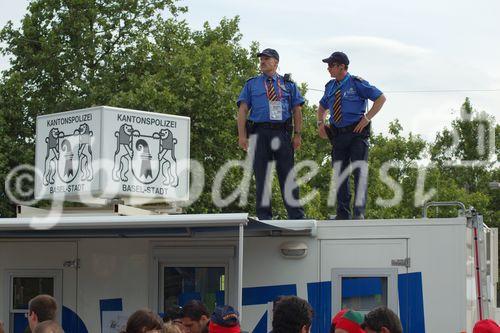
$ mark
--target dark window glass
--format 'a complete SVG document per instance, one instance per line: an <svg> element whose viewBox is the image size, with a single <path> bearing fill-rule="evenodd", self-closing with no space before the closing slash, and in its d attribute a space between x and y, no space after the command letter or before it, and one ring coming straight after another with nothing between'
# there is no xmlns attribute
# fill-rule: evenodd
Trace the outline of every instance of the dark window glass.
<svg viewBox="0 0 500 333"><path fill-rule="evenodd" d="M54 296L54 278L50 277L13 277L13 310L27 310L29 300L34 297L41 294L46 294Z"/></svg>
<svg viewBox="0 0 500 333"><path fill-rule="evenodd" d="M380 306L387 306L387 283L388 285L387 277L342 277L342 299L341 308L349 308L366 314L373 309Z"/></svg>
<svg viewBox="0 0 500 333"><path fill-rule="evenodd" d="M225 279L225 267L164 267L164 307L174 306L178 305L182 306L188 301L193 299L200 300L205 304L211 313L217 305L224 305Z"/></svg>

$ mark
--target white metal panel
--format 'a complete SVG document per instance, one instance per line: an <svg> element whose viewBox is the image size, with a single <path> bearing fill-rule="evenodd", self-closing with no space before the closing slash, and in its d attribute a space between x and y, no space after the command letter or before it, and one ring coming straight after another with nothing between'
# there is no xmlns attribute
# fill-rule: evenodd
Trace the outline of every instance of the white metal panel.
<svg viewBox="0 0 500 333"><path fill-rule="evenodd" d="M117 196L155 198L159 197L173 201L184 201L189 199L189 182L190 174L189 170L190 156L190 118L165 114L110 107L105 106L102 112L102 156L113 166L110 171L108 166L101 168L109 182L102 187L103 197L108 198L113 198ZM143 173L142 167L148 165L149 175ZM131 140L129 144L123 144L127 139Z"/></svg>
<svg viewBox="0 0 500 333"><path fill-rule="evenodd" d="M35 199L50 198L62 199L64 196L76 198L80 195L99 191L100 186L99 165L98 161L101 157L101 107L91 108L40 116L36 119L36 137L35 168L39 171L35 179ZM91 171L91 179L87 178L83 170ZM71 167L71 172L64 171L67 166ZM88 168L83 168L84 163Z"/></svg>
<svg viewBox="0 0 500 333"><path fill-rule="evenodd" d="M358 239L343 239L321 240L321 275L322 281L328 281L331 277L331 270L336 267L343 268L388 268L392 267L391 262L394 259L403 259L407 257L407 239L375 239L367 238L363 239L361 234ZM406 273L406 267L398 267L399 273Z"/></svg>
<svg viewBox="0 0 500 333"><path fill-rule="evenodd" d="M466 234L471 232L464 224L450 225L435 225L431 224L426 228L409 228L408 232L410 236L409 243L409 255L411 259L410 272L422 272L422 277L424 300L424 308L426 323L426 332L457 332L466 331L466 293L468 288L466 281L466 266L469 259L466 249ZM438 311L441 315L442 320L432 320Z"/></svg>
<svg viewBox="0 0 500 333"><path fill-rule="evenodd" d="M79 315L84 321L89 332L100 332L99 300L121 298L123 302L123 314L128 315L139 309L148 307L148 288L149 284L148 263L149 240L145 239L129 239L80 239L79 244L79 254L81 265L79 272L78 301Z"/></svg>
<svg viewBox="0 0 500 333"><path fill-rule="evenodd" d="M315 238L306 237L257 237L245 239L244 252L243 287L268 286L288 284L302 284L303 286L298 286L298 291L303 291L300 296L307 299L305 287L305 282L318 282L318 272L319 264L317 255L318 253L318 244ZM302 259L287 259L282 256L280 250L280 245L290 241L300 241L307 245L308 249L308 255Z"/></svg>
<svg viewBox="0 0 500 333"><path fill-rule="evenodd" d="M243 288L276 286L287 285L295 285L297 290L297 296L308 300L307 284L313 282L319 282L319 244L317 240L309 236L293 237L269 237L245 237L244 250ZM242 330L251 332L259 320L269 308L269 304L263 304L244 306L243 311ZM307 245L308 251L307 256L301 259L290 259L284 258L281 254L280 245L291 241L300 241ZM268 321L271 319L268 312Z"/></svg>

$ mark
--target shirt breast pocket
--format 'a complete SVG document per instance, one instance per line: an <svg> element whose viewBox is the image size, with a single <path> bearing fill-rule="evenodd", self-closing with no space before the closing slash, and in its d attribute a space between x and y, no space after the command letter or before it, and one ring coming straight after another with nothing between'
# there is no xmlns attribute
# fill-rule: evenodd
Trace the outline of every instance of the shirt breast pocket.
<svg viewBox="0 0 500 333"><path fill-rule="evenodd" d="M253 107L256 108L261 108L267 105L268 101L267 95L265 91L255 90L257 91L252 91L251 96L251 102Z"/></svg>
<svg viewBox="0 0 500 333"><path fill-rule="evenodd" d="M333 91L329 92L328 92L326 96L327 105L330 107L332 107L335 101L335 96Z"/></svg>

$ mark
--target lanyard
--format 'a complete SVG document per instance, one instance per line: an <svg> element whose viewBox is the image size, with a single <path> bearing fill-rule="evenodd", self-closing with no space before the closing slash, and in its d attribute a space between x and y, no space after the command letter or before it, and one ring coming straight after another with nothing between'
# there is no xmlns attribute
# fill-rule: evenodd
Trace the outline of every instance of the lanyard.
<svg viewBox="0 0 500 333"><path fill-rule="evenodd" d="M350 76L350 74L347 74L343 80L339 82L338 86L334 89L334 93L338 90L340 90Z"/></svg>
<svg viewBox="0 0 500 333"><path fill-rule="evenodd" d="M279 83L279 77L277 77L277 79L278 85L277 83L278 89L278 97L280 101L282 97L282 92ZM264 85L268 99L268 101L270 97L267 82L267 77L264 81ZM274 87L274 84L272 80L271 83Z"/></svg>

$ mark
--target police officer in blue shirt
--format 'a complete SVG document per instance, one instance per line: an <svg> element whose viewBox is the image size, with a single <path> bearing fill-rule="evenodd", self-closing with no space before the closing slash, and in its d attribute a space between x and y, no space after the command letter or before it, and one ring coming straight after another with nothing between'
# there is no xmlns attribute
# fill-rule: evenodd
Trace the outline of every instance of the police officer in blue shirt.
<svg viewBox="0 0 500 333"><path fill-rule="evenodd" d="M304 210L298 202L299 198L299 190L295 180L294 167L294 150L299 149L301 145L301 138L302 116L301 110L304 100L297 87L293 82L277 73L279 58L278 52L273 49L266 49L256 55L260 58L260 69L262 74L249 79L243 88L237 101L238 109L238 126L239 146L246 151L249 149L249 136L255 135L255 147L250 147L254 152L253 165L256 181L256 209L257 217L262 220L272 219L272 210L270 200L270 194L266 192L266 177L270 163L275 160L277 174L284 203L289 219L304 219Z"/></svg>
<svg viewBox="0 0 500 333"><path fill-rule="evenodd" d="M364 219L366 201L368 165L367 167L370 127L371 119L379 112L386 100L382 92L360 77L350 75L348 71L349 59L343 52L334 52L328 58L321 60L328 64L328 70L332 79L326 84L324 95L320 101L317 113L317 124L320 137L330 139L333 146L332 153L332 161L336 174L341 182L337 191L337 212L336 219L348 219L352 218L350 206L351 196L348 174L346 178L346 170L351 164L355 182L354 219ZM369 111L365 114L367 99L372 100L373 104ZM329 124L325 124L326 110L330 112Z"/></svg>

